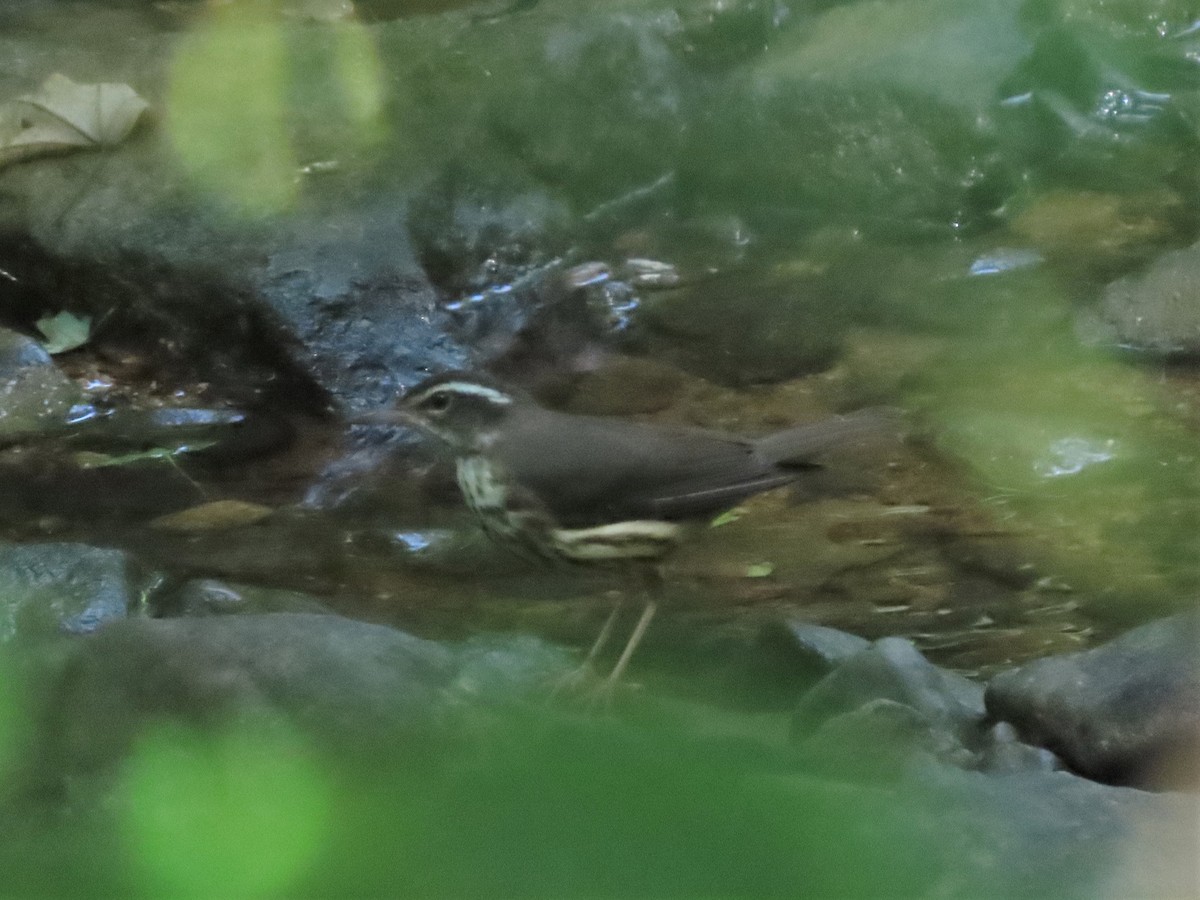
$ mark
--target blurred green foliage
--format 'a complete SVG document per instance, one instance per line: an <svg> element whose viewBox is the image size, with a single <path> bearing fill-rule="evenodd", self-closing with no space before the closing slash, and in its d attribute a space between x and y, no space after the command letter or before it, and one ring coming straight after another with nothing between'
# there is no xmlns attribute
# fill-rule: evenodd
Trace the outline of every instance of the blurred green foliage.
<svg viewBox="0 0 1200 900"><path fill-rule="evenodd" d="M307 167L354 168L360 150L376 141L383 93L382 74L372 42L362 26L349 21L319 29L306 28L280 15L281 3L259 4L212 4L205 19L186 36L172 62L166 122L177 156L201 189L224 207L253 218L288 210L300 197Z"/></svg>
<svg viewBox="0 0 1200 900"><path fill-rule="evenodd" d="M903 400L928 415L940 449L961 461L999 526L1043 539L1047 574L1096 596L1179 597L1200 588L1200 453L1158 374L1078 340L1076 310L1097 288L1062 273L1112 271L1194 235L1200 180L1200 42L1189 0L861 0L852 3L714 4L702 11L657 3L544 2L482 25L461 14L416 18L374 33L350 21L315 29L242 3L211 4L174 57L166 120L176 153L204 195L246 217L271 216L304 201L308 166L378 169L411 186L432 172L520 192L534 185L581 213L673 174L644 217L618 223L628 233L673 218L728 212L750 248L727 288L684 290L646 306L678 339L708 328L695 366L718 374L739 349L735 370L768 379L818 368L837 358L844 332L860 324L933 343L902 381ZM764 896L865 897L927 895L954 860L956 827L914 829L920 799L895 790L854 789L796 776L780 740L713 742L665 725L513 714L456 748L400 747L382 758L328 760L280 727L237 723L203 734L168 727L147 734L121 774L116 804L61 823L24 823L27 839L0 844L0 893L109 896ZM1086 190L1093 201L1072 204L1098 233L1088 244L1057 240L1073 223L1050 215L1039 232L1011 226L1052 193ZM1109 195L1148 198L1137 254L1113 264L1125 225ZM0 779L24 728L13 691L0 691ZM974 256L1008 246L1029 252L1014 270L971 276ZM959 896L1019 896L1027 889L963 878ZM1068 874L1037 884L1042 896L1090 894Z"/></svg>
<svg viewBox="0 0 1200 900"><path fill-rule="evenodd" d="M181 897L253 897L287 895L301 880L321 847L330 814L329 784L303 740L276 723L255 721L200 733L166 725L144 735L126 763L118 796L124 807L123 824L131 861L150 895Z"/></svg>

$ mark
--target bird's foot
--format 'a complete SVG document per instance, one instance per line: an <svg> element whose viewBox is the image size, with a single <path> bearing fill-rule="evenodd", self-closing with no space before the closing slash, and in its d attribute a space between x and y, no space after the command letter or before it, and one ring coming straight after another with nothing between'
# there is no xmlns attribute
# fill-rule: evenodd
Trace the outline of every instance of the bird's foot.
<svg viewBox="0 0 1200 900"><path fill-rule="evenodd" d="M590 662L585 662L555 680L550 687L550 700L556 702L560 701L576 703L585 710L592 713L602 713L611 710L618 696L634 686L619 678L614 678L612 674L600 675Z"/></svg>
<svg viewBox="0 0 1200 900"><path fill-rule="evenodd" d="M605 713L611 711L618 695L626 686L622 682L609 676L587 688L582 696L582 701L585 709L594 714Z"/></svg>
<svg viewBox="0 0 1200 900"><path fill-rule="evenodd" d="M598 677L590 661L585 662L553 680L550 686L550 699L555 700L567 697L576 697L584 694L589 690L589 686L594 685Z"/></svg>

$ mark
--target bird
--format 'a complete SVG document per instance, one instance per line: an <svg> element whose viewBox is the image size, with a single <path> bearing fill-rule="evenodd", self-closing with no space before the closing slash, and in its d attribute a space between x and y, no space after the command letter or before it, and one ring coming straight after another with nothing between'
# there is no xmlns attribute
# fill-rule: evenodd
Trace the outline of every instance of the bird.
<svg viewBox="0 0 1200 900"><path fill-rule="evenodd" d="M682 541L684 521L708 518L756 494L791 483L806 470L820 467L815 456L879 430L885 417L871 409L792 427L760 437L696 428L569 413L540 406L529 394L481 372L450 371L431 376L403 392L391 406L352 417L354 424L414 427L436 438L454 459L457 486L464 502L490 538L517 553L549 562L614 567L639 577L647 595L641 615L603 687L611 695L657 611L658 562ZM589 668L609 639L620 605L610 615L580 669Z"/></svg>

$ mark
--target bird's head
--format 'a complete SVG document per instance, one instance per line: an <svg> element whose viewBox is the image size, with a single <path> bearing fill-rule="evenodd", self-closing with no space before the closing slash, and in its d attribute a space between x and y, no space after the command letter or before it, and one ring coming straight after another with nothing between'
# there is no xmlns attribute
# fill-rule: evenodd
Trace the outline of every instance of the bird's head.
<svg viewBox="0 0 1200 900"><path fill-rule="evenodd" d="M449 372L429 378L406 391L391 408L356 417L353 422L413 426L437 436L456 452L484 452L495 442L502 424L514 406L522 400L521 396L490 378L471 373Z"/></svg>

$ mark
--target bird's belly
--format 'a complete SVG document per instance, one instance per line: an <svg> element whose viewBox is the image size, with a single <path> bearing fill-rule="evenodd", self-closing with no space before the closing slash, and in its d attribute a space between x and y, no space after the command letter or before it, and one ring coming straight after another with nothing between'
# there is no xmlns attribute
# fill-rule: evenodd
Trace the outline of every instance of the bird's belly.
<svg viewBox="0 0 1200 900"><path fill-rule="evenodd" d="M547 539L548 523L533 510L514 509L511 504L512 496L511 486L503 469L482 456L459 458L456 465L456 476L459 488L466 504L474 514L488 536L523 556L554 560L558 557L553 542Z"/></svg>
<svg viewBox="0 0 1200 900"><path fill-rule="evenodd" d="M557 551L568 559L579 562L599 562L624 559L659 559L677 545L681 536L681 526L669 522L649 520L628 520L590 528L565 529L557 528L551 532Z"/></svg>

